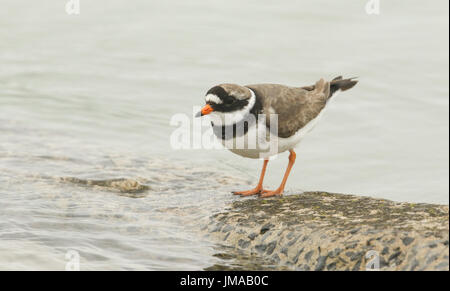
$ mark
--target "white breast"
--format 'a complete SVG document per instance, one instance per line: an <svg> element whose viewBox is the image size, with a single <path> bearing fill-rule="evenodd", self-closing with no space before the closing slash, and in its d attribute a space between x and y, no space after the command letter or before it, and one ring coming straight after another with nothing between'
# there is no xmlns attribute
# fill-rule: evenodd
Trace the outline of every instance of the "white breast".
<svg viewBox="0 0 450 291"><path fill-rule="evenodd" d="M250 127L244 137L245 139L256 136L259 138L255 148L248 148L247 145L243 148L236 148L236 138L233 139L233 143L227 143L223 140L220 140L224 146L232 152L244 157L257 159L260 158L265 158L267 154L270 157L296 147L305 136L309 132L313 129L324 113L326 106L325 107L316 118L312 120L299 130L293 135L287 138L280 137L270 134L270 141L275 142L271 145L276 146L275 150L269 152L268 148L270 145L267 141L268 137L264 138L269 133L268 129L266 132L256 125L256 124Z"/></svg>

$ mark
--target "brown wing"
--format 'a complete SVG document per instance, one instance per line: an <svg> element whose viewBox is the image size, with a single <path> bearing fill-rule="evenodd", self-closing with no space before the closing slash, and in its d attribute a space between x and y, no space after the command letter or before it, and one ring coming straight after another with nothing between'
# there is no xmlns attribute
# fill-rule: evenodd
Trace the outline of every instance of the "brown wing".
<svg viewBox="0 0 450 291"><path fill-rule="evenodd" d="M286 138L291 136L305 125L316 117L325 106L330 92L330 84L322 79L317 82L312 90L308 90L303 88L272 84L262 84L245 86L253 90L262 104L262 110L266 117L268 126L269 114L278 113L278 136Z"/></svg>

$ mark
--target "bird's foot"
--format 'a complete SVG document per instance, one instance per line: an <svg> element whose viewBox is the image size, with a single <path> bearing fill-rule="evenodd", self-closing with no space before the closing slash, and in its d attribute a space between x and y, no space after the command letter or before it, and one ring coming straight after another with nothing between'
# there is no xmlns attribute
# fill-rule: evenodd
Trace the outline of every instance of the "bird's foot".
<svg viewBox="0 0 450 291"><path fill-rule="evenodd" d="M234 195L249 196L253 195L257 195L261 193L267 190L265 190L260 187L256 187L256 188L246 191L237 191L233 192Z"/></svg>
<svg viewBox="0 0 450 291"><path fill-rule="evenodd" d="M267 190L265 190L261 191L261 193L260 198L265 198L275 196L282 196L283 192L283 190L279 189L277 189L273 191Z"/></svg>

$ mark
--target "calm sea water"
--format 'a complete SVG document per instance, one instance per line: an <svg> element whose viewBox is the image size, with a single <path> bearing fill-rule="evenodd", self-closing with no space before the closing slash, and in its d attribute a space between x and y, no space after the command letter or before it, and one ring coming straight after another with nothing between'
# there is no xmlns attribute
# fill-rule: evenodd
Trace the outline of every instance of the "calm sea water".
<svg viewBox="0 0 450 291"><path fill-rule="evenodd" d="M81 269L200 269L223 262L213 256L216 247L198 232L211 214L224 209L235 199L229 191L249 188L259 175L261 161L244 159L224 150L173 150L170 146L170 118L177 113L192 114L192 106L202 104L205 91L217 83L232 82L243 84L268 82L307 86L322 77L359 76L360 82L355 88L338 96L315 129L299 146L297 162L288 183L288 194L309 190L340 192L414 202L449 203L449 112L448 1L381 1L381 14L366 15L364 1L286 1L282 4L269 1L117 1L81 1L81 14L68 16L65 11L65 1L2 0L0 8L0 269L65 269L67 251L76 250L81 256ZM277 187L287 163L287 155L283 155L269 164L267 182L270 187Z"/></svg>

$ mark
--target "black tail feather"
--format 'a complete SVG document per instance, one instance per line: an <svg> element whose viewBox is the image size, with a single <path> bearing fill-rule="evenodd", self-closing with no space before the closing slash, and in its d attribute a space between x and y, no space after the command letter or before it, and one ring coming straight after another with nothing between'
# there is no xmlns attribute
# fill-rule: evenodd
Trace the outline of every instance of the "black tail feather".
<svg viewBox="0 0 450 291"><path fill-rule="evenodd" d="M356 77L352 78L344 79L340 76L333 79L330 84L330 97L337 91L339 90L344 91L350 89L355 86L358 82L359 81L353 80L357 78Z"/></svg>

